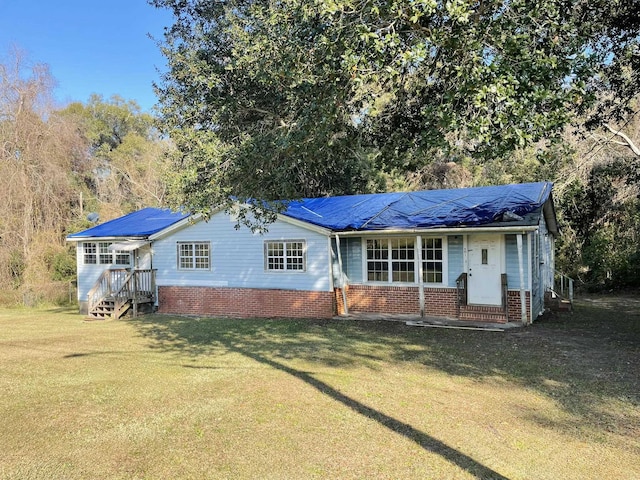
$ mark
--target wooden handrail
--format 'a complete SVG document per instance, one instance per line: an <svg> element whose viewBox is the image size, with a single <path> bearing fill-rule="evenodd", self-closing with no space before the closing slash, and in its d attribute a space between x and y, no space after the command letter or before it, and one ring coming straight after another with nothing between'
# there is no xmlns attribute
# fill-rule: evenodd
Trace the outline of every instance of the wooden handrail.
<svg viewBox="0 0 640 480"><path fill-rule="evenodd" d="M554 271L554 283L552 291L557 295L559 294L562 298L568 298L571 304L573 304L574 296L574 279L571 278L558 271Z"/></svg>
<svg viewBox="0 0 640 480"><path fill-rule="evenodd" d="M140 270L120 269L109 269L102 272L102 273L88 294L88 311L90 312L104 300L108 297L112 297L114 301L114 314L117 315L127 302L132 301L134 308L134 312L137 311L137 304L142 296L146 297L147 301L155 296L155 270L149 269Z"/></svg>
<svg viewBox="0 0 640 480"><path fill-rule="evenodd" d="M460 306L466 306L468 301L467 294L467 273L462 272L458 277L456 281L457 304L458 316L460 315Z"/></svg>
<svg viewBox="0 0 640 480"><path fill-rule="evenodd" d="M88 294L88 307L90 311L107 297L111 295L114 289L120 289L122 275L127 273L128 269L109 269L102 272L102 273Z"/></svg>
<svg viewBox="0 0 640 480"><path fill-rule="evenodd" d="M509 320L508 297L508 282L507 273L502 273L501 276L502 303L506 317L508 323Z"/></svg>

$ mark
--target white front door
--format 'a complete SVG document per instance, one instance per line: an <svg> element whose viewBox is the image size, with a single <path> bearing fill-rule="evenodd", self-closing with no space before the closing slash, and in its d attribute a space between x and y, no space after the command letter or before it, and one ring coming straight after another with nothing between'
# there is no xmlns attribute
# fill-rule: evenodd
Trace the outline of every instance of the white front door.
<svg viewBox="0 0 640 480"><path fill-rule="evenodd" d="M468 303L484 305L502 305L501 278L503 259L503 235L489 234L469 235L468 244Z"/></svg>

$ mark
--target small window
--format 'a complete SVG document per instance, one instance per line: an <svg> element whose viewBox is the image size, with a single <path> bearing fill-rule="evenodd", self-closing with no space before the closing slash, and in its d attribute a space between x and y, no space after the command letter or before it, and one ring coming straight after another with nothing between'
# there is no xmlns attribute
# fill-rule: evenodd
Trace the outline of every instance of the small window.
<svg viewBox="0 0 640 480"><path fill-rule="evenodd" d="M178 269L183 270L210 270L210 242L178 242Z"/></svg>
<svg viewBox="0 0 640 480"><path fill-rule="evenodd" d="M115 261L114 263L117 265L130 265L130 253L127 251L114 251Z"/></svg>
<svg viewBox="0 0 640 480"><path fill-rule="evenodd" d="M264 245L265 267L266 271L306 271L306 242L302 240L293 240L291 241L266 241Z"/></svg>
<svg viewBox="0 0 640 480"><path fill-rule="evenodd" d="M83 245L83 250L84 264L97 264L97 244L94 242L84 242Z"/></svg>
<svg viewBox="0 0 640 480"><path fill-rule="evenodd" d="M389 278L389 271L388 258L389 254L388 249L388 241L385 239L372 239L367 241L366 253L367 255L367 281L374 281L387 282Z"/></svg>
<svg viewBox="0 0 640 480"><path fill-rule="evenodd" d="M108 249L111 243L105 242L98 242L99 256L99 264L109 264L113 263L113 253Z"/></svg>
<svg viewBox="0 0 640 480"><path fill-rule="evenodd" d="M444 269L443 264L443 238L423 238L423 247L422 251L423 263L423 281L426 283L443 283L443 273Z"/></svg>

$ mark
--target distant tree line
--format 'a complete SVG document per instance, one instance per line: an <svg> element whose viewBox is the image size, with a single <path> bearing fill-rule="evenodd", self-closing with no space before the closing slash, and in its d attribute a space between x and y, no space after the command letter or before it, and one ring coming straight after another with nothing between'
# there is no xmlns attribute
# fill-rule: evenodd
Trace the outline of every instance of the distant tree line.
<svg viewBox="0 0 640 480"><path fill-rule="evenodd" d="M75 251L63 241L67 234L92 226L88 216L104 221L145 206L165 203L166 183L163 179L165 160L169 142L160 136L151 116L141 112L136 103L116 97L107 100L93 95L86 104L74 103L58 109L52 101L53 79L46 65L32 64L18 51L12 51L0 65L0 178L3 186L0 190L0 301L6 303L69 300L69 284L76 276Z"/></svg>

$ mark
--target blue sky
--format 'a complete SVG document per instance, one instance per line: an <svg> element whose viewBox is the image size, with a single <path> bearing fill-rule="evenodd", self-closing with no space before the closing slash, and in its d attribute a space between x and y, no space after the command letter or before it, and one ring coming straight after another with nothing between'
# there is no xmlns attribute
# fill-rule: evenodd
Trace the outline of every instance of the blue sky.
<svg viewBox="0 0 640 480"><path fill-rule="evenodd" d="M100 94L107 98L116 94L127 100L136 100L144 111L149 111L157 101L151 83L159 79L159 71L166 70L164 58L148 33L161 40L163 27L172 25L172 15L167 11L157 9L140 0L0 0L0 59L5 60L11 48L15 46L22 49L30 63L46 63L57 82L54 96L61 106L72 101L86 102L92 93Z"/></svg>

